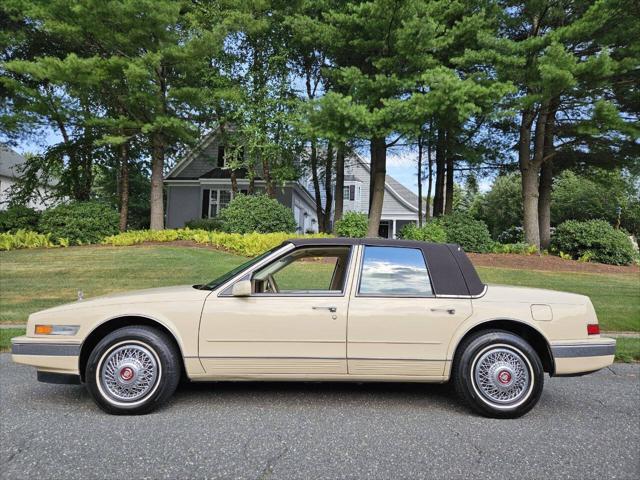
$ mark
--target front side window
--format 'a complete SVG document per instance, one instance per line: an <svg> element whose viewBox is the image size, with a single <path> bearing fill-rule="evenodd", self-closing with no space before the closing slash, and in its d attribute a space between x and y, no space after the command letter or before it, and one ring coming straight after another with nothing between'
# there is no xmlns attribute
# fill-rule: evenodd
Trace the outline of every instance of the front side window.
<svg viewBox="0 0 640 480"><path fill-rule="evenodd" d="M350 247L311 247L297 249L257 271L252 278L253 292L257 294L279 294L286 295L295 294L299 295L310 294L341 294L344 289L344 284L346 279Z"/></svg>
<svg viewBox="0 0 640 480"><path fill-rule="evenodd" d="M391 296L432 296L432 291L429 276L423 254L420 249L400 247L388 247L366 246L364 252L359 290L359 294L366 295Z"/></svg>

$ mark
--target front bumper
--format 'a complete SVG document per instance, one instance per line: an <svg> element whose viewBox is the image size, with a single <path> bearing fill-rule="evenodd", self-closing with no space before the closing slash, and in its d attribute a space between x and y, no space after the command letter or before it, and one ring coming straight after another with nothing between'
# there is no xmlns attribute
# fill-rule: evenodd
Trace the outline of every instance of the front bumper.
<svg viewBox="0 0 640 480"><path fill-rule="evenodd" d="M584 374L593 372L609 366L614 362L615 354L616 340L609 338L595 338L593 339L569 342L559 342L551 344L551 351L553 355L555 363L555 375L560 376L564 376Z"/></svg>
<svg viewBox="0 0 640 480"><path fill-rule="evenodd" d="M79 359L81 348L81 343L62 342L58 339L48 340L23 336L12 339L12 360L17 363L33 366L37 368L38 372L43 372L67 375L79 375Z"/></svg>

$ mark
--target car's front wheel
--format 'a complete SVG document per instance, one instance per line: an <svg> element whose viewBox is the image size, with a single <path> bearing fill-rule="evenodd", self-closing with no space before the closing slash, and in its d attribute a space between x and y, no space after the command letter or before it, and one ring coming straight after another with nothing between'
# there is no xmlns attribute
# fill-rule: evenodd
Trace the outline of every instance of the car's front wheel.
<svg viewBox="0 0 640 480"><path fill-rule="evenodd" d="M118 329L104 337L95 347L89 357L86 369L86 383L90 393L98 405L105 411L112 414L142 414L150 412L165 402L174 392L180 380L180 372L179 355L174 344L168 336L159 330L145 326L131 326Z"/></svg>
<svg viewBox="0 0 640 480"><path fill-rule="evenodd" d="M498 330L481 332L465 340L458 350L454 363L453 381L457 392L474 410L485 416L497 418L518 418L533 408L540 398L543 389L544 373L541 361L534 349L522 338L509 332Z"/></svg>

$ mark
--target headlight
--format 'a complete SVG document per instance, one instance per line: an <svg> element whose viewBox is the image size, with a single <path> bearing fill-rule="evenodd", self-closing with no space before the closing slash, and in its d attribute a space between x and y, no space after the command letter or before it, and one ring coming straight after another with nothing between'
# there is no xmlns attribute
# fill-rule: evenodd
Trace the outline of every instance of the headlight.
<svg viewBox="0 0 640 480"><path fill-rule="evenodd" d="M40 335L75 335L79 329L79 325L35 325L35 334Z"/></svg>

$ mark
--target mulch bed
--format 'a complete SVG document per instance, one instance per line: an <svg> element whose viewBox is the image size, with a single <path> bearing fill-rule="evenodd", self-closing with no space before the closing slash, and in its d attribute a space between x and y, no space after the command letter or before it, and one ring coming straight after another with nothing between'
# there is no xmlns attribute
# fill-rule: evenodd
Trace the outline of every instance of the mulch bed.
<svg viewBox="0 0 640 480"><path fill-rule="evenodd" d="M535 270L559 272L595 273L618 274L640 274L640 266L636 265L624 266L619 266L596 263L585 263L572 260L565 260L555 256L547 255L530 255L504 254L483 254L469 253L468 255L475 267L479 266L503 268Z"/></svg>

